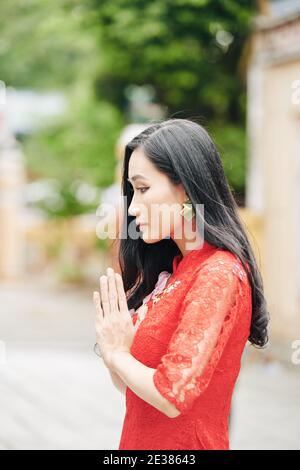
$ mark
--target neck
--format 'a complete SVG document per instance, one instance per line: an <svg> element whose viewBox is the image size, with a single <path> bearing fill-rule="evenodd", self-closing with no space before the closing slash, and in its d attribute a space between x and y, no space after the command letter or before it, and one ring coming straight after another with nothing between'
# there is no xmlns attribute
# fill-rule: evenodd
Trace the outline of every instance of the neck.
<svg viewBox="0 0 300 470"><path fill-rule="evenodd" d="M204 242L204 238L200 236L200 235L196 227L195 217L189 222L185 221L181 230L181 236L175 237L174 235L173 239L176 244L181 252L183 257L187 255L190 251L199 248L201 248Z"/></svg>

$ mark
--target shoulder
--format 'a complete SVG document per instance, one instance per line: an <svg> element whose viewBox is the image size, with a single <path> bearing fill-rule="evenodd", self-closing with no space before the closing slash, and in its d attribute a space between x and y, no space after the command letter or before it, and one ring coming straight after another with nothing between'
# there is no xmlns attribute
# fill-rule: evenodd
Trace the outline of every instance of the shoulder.
<svg viewBox="0 0 300 470"><path fill-rule="evenodd" d="M197 271L193 273L192 279L189 282L183 302L183 312L189 304L193 307L201 306L206 312L217 311L220 305L221 311L228 308L232 301L237 302L239 298L245 299L248 298L246 294L249 285L246 271L242 263L236 255L226 250L216 250L197 267Z"/></svg>
<svg viewBox="0 0 300 470"><path fill-rule="evenodd" d="M247 273L241 261L235 254L231 252L226 250L218 249L201 264L195 273L195 277L200 279L204 276L208 276L217 277L223 278L227 277L232 274L236 277L241 281L246 284L248 280Z"/></svg>

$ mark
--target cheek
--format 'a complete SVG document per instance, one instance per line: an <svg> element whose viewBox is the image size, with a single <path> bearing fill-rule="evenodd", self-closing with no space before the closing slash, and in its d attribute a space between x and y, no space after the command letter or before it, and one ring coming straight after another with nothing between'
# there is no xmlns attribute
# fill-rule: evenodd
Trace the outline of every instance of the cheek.
<svg viewBox="0 0 300 470"><path fill-rule="evenodd" d="M182 209L181 205L174 199L174 195L168 191L164 190L161 188L157 191L151 191L151 194L147 194L143 200L144 207L147 212L147 218L150 224L154 225L158 225L162 228L164 232L169 232L173 230L175 226L180 226L181 222L180 210Z"/></svg>
<svg viewBox="0 0 300 470"><path fill-rule="evenodd" d="M176 209L178 213L178 209L175 208L176 204L176 199L174 199L174 193L170 192L169 188L164 187L164 184L159 187L154 189L150 189L145 195L144 201L149 207L152 203L156 211L158 210L162 211L165 207L166 212L176 211ZM175 206L172 208L173 204ZM179 207L178 202L177 205Z"/></svg>

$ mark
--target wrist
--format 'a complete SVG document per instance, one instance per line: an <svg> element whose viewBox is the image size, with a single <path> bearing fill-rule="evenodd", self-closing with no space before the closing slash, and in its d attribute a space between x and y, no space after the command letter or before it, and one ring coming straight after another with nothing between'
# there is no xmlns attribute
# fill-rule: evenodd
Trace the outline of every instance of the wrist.
<svg viewBox="0 0 300 470"><path fill-rule="evenodd" d="M118 374L119 373L118 368L118 366L122 357L130 356L131 355L130 351L124 350L115 350L111 355L110 361L110 365L111 371Z"/></svg>

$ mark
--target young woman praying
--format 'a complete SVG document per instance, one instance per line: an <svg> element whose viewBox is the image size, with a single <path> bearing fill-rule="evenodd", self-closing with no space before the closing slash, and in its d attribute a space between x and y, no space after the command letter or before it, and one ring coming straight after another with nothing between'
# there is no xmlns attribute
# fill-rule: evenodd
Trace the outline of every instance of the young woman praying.
<svg viewBox="0 0 300 470"><path fill-rule="evenodd" d="M268 343L267 327L269 319L261 275L226 177L218 151L207 131L199 123L186 119L169 119L151 125L127 144L123 161L122 195L124 199L124 213L119 253L120 275L110 268L100 279L100 291L95 293L97 346L116 386L125 394L126 410L118 449L214 449L225 450L230 448L228 426L232 396L241 365L241 358L247 342L262 348Z"/></svg>

